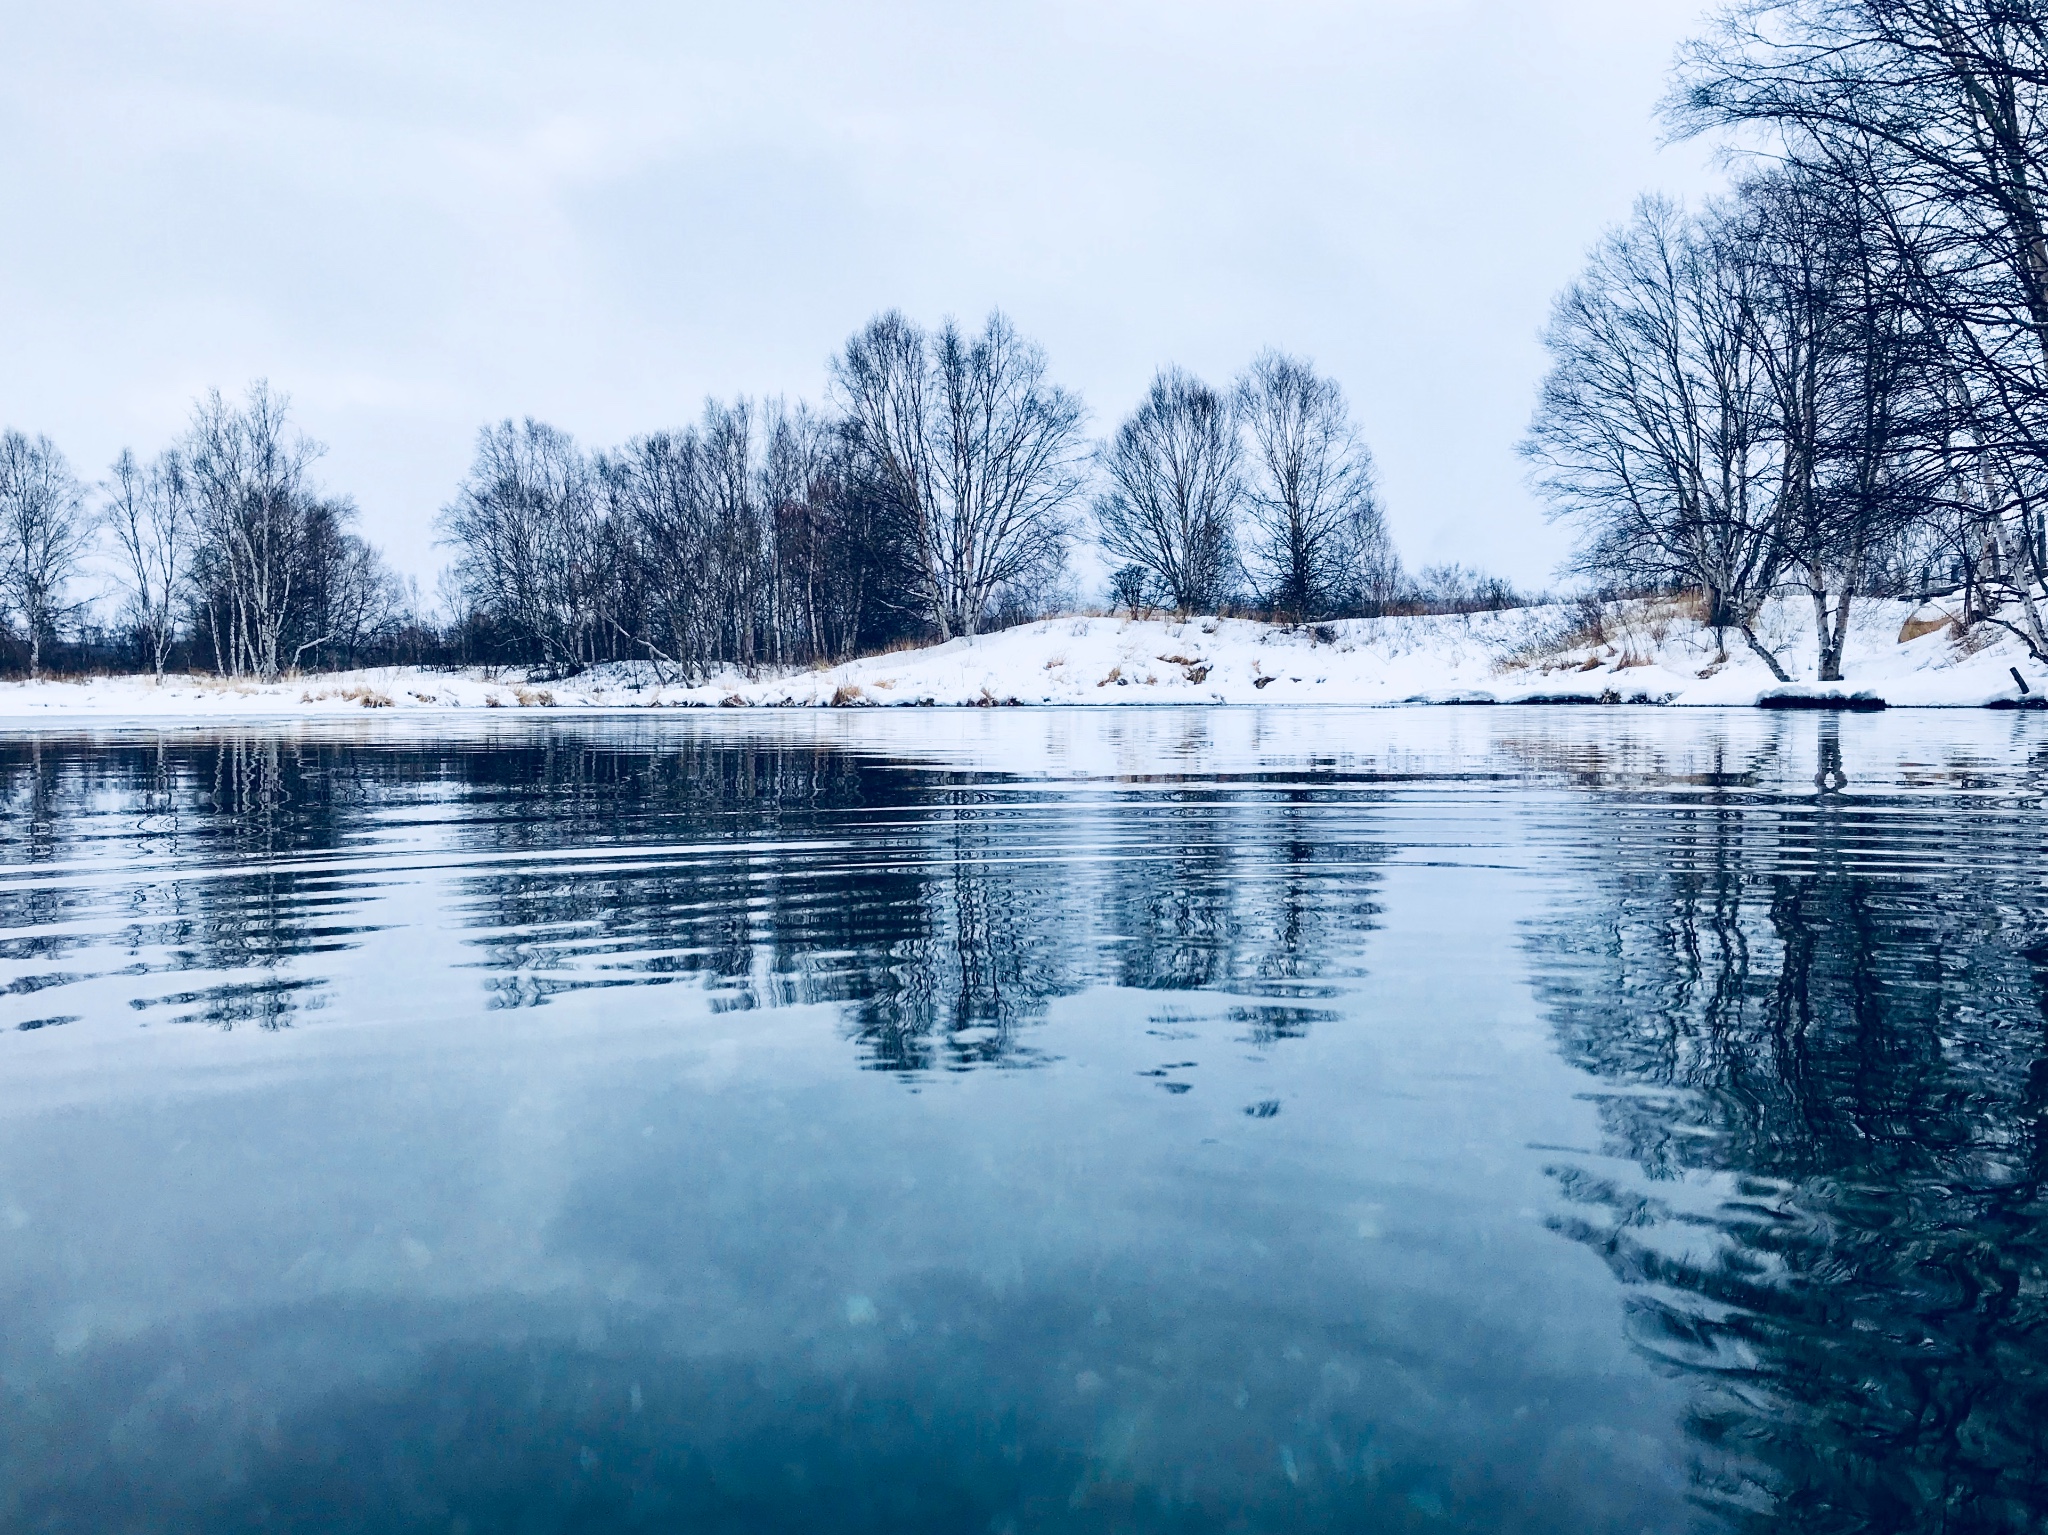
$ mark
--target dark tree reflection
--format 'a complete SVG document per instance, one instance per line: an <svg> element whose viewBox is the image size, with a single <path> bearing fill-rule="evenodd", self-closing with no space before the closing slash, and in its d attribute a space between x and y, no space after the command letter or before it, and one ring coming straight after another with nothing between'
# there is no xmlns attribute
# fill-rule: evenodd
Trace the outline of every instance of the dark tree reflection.
<svg viewBox="0 0 2048 1535"><path fill-rule="evenodd" d="M145 1023L168 1016L230 1027L282 1028L329 995L327 955L358 946L369 924L447 913L463 936L454 962L493 1007L535 1007L572 993L688 984L722 1010L830 1005L865 1065L897 1073L1028 1065L1043 1059L1032 1030L1056 1000L1098 985L1225 992L1292 1003L1357 970L1384 856L1368 786L1170 775L1138 784L958 772L815 744L713 731L531 726L450 741L256 729L87 740L29 736L0 744L0 923L9 931L0 995L39 997L22 1028L71 1020L64 987L125 974L125 999ZM1252 1008L1245 1019L1260 1042L1289 1038L1313 1024L1310 1010ZM382 893L425 886L427 894L378 907Z"/></svg>
<svg viewBox="0 0 2048 1535"><path fill-rule="evenodd" d="M1643 1350L1697 1379L1697 1477L1701 1496L1758 1530L2036 1530L2048 1523L2048 1088L2048 900L2043 815L2033 802L1954 798L1878 806L1846 794L1838 739L1810 800L1769 802L1721 792L1606 805L1590 900L1542 925L1533 938L1553 1025L1567 1057L1609 1085L1598 1097L1608 1156L1636 1164L1640 1177L1599 1159L1555 1169L1575 1213L1562 1228L1601 1254L1629 1288L1631 1334Z"/></svg>
<svg viewBox="0 0 2048 1535"><path fill-rule="evenodd" d="M409 775L401 764L365 762L360 752L265 731L228 731L197 738L119 738L109 743L27 737L0 742L0 856L12 876L0 890L0 925L23 935L0 948L0 957L30 966L15 986L51 979L35 963L80 960L103 972L116 963L167 982L132 1000L143 1014L160 1007L217 1026L285 1027L319 985L318 976L299 973L303 960L354 945L360 933L348 914L364 898L328 867ZM90 978L66 969L64 982Z"/></svg>
<svg viewBox="0 0 2048 1535"><path fill-rule="evenodd" d="M499 1005L530 1006L574 990L695 981L723 1008L838 1003L867 1065L897 1073L1037 1062L1029 1030L1055 999L1097 984L1291 994L1298 979L1351 968L1378 910L1371 899L1384 849L1358 818L1358 796L1205 780L1203 788L1059 789L782 743L688 737L636 752L563 737L529 749L498 747L457 760L473 796L458 840L478 861L460 902Z"/></svg>

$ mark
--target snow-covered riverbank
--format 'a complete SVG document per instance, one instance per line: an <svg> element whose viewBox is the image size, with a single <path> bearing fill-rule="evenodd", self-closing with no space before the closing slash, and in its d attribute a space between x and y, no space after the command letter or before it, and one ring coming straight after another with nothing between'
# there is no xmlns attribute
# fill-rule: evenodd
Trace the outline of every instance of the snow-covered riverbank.
<svg viewBox="0 0 2048 1535"><path fill-rule="evenodd" d="M2039 698L2048 692L2048 671L2036 666L2018 641L1987 624L1960 636L1941 606L1872 601L1861 604L1845 654L1845 683L1815 685L1810 607L1786 600L1767 611L1759 632L1795 680L1786 690L1734 635L1725 653L1679 602L1634 603L1612 609L1599 634L1587 633L1569 608L1539 607L1503 613L1348 621L1295 629L1231 619L1157 620L1075 617L1046 620L990 635L795 672L732 673L699 685L681 686L649 664L604 665L564 681L534 682L521 670L453 672L389 668L260 684L193 677L118 677L0 684L0 718L226 718L397 710L520 708L598 710L701 706L784 706L1500 703L1597 701L1747 707L1776 694L1864 696L1898 707L1980 707L2020 698L2011 670L2016 666Z"/></svg>

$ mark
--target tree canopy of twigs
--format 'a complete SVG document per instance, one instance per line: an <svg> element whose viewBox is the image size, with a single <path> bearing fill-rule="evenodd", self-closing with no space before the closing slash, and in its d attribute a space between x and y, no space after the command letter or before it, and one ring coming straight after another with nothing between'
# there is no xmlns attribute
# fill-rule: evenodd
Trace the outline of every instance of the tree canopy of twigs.
<svg viewBox="0 0 2048 1535"><path fill-rule="evenodd" d="M1062 567L1071 530L1068 515L1083 486L1082 407L1079 399L1047 381L1045 354L998 311L972 336L949 320L930 333L892 310L857 332L833 364L832 375L857 473L889 500L910 549L909 573L918 601L941 639L978 634L1005 589L1050 582Z"/></svg>
<svg viewBox="0 0 2048 1535"><path fill-rule="evenodd" d="M1235 529L1243 496L1240 443L1229 400L1181 369L1169 368L1155 377L1145 399L1097 454L1104 488L1094 505L1103 551L1123 569L1136 567L1178 613L1211 612L1228 596L1235 574ZM1132 606L1143 599L1143 584L1125 594Z"/></svg>
<svg viewBox="0 0 2048 1535"><path fill-rule="evenodd" d="M517 664L559 676L611 661L648 663L660 678L701 681L723 670L829 663L907 640L965 637L1074 606L1068 555L1084 527L1100 540L1114 603L1135 613L1163 601L1182 614L1253 608L1290 622L1435 604L1494 606L1513 594L1504 583L1462 573L1439 593L1405 582L1379 512L1370 461L1336 385L1299 360L1266 353L1227 391L1167 367L1108 443L1088 443L1082 401L1052 380L1044 351L998 311L973 330L948 319L930 329L889 310L858 329L831 360L826 405L742 397L708 399L694 418L600 447L538 418L500 420L478 431L471 463L435 519L450 560L439 581L437 621L355 530L356 504L315 481L323 447L297 428L287 396L260 380L235 399L213 390L196 402L187 429L153 458L123 450L94 495L79 489L53 445L16 434L8 439L10 537L27 550L38 526L60 532L39 558L12 554L6 596L32 669L65 619L82 647L124 651L158 677L181 663L262 679L374 657ZM65 595L97 548L116 626L94 631Z"/></svg>
<svg viewBox="0 0 2048 1535"><path fill-rule="evenodd" d="M1356 431L1340 387L1303 360L1270 350L1258 356L1234 389L1236 407L1250 441L1249 524L1241 541L1245 568L1262 602L1279 615L1301 622L1337 613L1382 611L1398 594L1401 573L1381 514L1372 457Z"/></svg>
<svg viewBox="0 0 2048 1535"><path fill-rule="evenodd" d="M10 430L0 434L0 595L25 632L30 677L39 676L45 647L67 607L67 592L89 542L91 527L82 488L61 451L50 439Z"/></svg>
<svg viewBox="0 0 2048 1535"><path fill-rule="evenodd" d="M1928 353L1915 446L1927 500L1912 532L1922 564L1943 563L1961 581L1970 613L2012 627L2040 657L2048 658L2039 600L2048 560L2048 211L2048 8L2038 0L1738 0L1684 54L1665 112L1681 134L1717 133L1733 152L1761 157L1823 187L1834 207L1852 206L1913 344ZM1873 432L1892 451L1891 427Z"/></svg>

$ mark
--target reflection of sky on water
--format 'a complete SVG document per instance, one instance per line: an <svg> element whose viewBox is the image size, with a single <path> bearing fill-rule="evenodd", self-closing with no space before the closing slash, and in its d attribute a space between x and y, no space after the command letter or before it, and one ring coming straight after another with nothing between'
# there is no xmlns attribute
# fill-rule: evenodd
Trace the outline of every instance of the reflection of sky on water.
<svg viewBox="0 0 2048 1535"><path fill-rule="evenodd" d="M1562 710L907 714L486 723L447 739L400 725L0 743L0 1397L0 1524L375 1528L1423 1528L1640 1529L1747 1519L1793 1528L1922 1527L2022 1527L2046 1507L2037 1484L2041 993L2042 756L2033 721L1958 715L1825 720Z"/></svg>

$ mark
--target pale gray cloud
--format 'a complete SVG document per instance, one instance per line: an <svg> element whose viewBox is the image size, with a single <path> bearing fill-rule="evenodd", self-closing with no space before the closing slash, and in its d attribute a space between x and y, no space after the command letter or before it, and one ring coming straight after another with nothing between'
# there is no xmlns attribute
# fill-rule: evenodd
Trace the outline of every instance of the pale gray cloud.
<svg viewBox="0 0 2048 1535"><path fill-rule="evenodd" d="M486 418L532 412L600 443L689 417L706 392L821 393L826 356L870 312L894 304L926 319L1007 308L1108 427L1168 360L1221 380L1264 343L1307 352L1343 381L1380 459L1394 528L1411 563L1459 555L1540 582L1564 548L1528 495L1514 451L1542 365L1536 337L1552 294L1640 189L1696 193L1715 181L1702 147L1660 150L1652 110L1673 48L1696 24L1699 0L1135 0L1107 3L686 6L113 1L13 9L0 76L0 188L11 229L0 247L0 298L9 328L0 420L55 435L84 469L175 432L194 392L263 375L293 394L304 426L331 445L324 478L360 499L368 533L423 577L440 562L429 529Z"/></svg>

